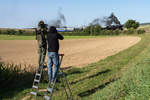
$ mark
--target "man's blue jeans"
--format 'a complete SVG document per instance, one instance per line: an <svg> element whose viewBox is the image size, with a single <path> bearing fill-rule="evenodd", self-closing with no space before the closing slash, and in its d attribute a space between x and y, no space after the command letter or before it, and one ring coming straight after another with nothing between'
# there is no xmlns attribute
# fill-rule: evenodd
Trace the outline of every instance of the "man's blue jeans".
<svg viewBox="0 0 150 100"><path fill-rule="evenodd" d="M48 52L48 69L49 81L54 81L54 80L56 77L57 73L59 69L59 56L57 52ZM52 68L54 64L54 71Z"/></svg>

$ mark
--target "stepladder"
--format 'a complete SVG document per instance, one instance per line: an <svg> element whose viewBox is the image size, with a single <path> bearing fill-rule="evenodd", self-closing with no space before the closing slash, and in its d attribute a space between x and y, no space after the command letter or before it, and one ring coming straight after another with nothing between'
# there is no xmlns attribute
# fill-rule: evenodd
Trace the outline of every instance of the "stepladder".
<svg viewBox="0 0 150 100"><path fill-rule="evenodd" d="M30 93L32 95L37 96L38 91L40 83L43 70L44 67L47 67L44 65L42 66L38 66L38 69L37 70L33 81L32 90Z"/></svg>
<svg viewBox="0 0 150 100"><path fill-rule="evenodd" d="M72 91L71 93L70 85L66 77L66 75L63 70L63 69L60 68L64 55L65 54L59 54L59 59L60 57L59 64L59 70L54 81L53 82L49 81L48 83L48 87L47 88L44 96L43 97L44 100L52 100L53 93L55 88L56 81L58 78L58 76L64 89L64 91L66 95L66 100L73 100ZM44 66L40 66L37 70L35 75L33 83L32 90L30 93L32 95L37 96L39 88L39 86L43 70Z"/></svg>
<svg viewBox="0 0 150 100"><path fill-rule="evenodd" d="M56 82L59 76L62 85L64 89L64 91L66 95L66 100L73 100L73 97L72 92L70 88L70 85L66 77L66 75L63 70L63 69L58 68L60 69L59 70L55 79L53 82L49 81L48 83L48 87L46 92L44 96L43 97L44 100L52 100L52 98L55 87ZM64 55L65 54L59 54L60 59L59 64L59 66L60 68Z"/></svg>

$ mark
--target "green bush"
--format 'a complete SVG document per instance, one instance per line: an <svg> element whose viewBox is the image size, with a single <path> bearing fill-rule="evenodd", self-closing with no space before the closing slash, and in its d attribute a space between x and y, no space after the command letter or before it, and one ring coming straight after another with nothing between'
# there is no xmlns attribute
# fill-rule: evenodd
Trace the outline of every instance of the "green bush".
<svg viewBox="0 0 150 100"><path fill-rule="evenodd" d="M120 30L110 30L104 29L106 30L101 30L99 34L97 35L118 35L122 33L122 31Z"/></svg>
<svg viewBox="0 0 150 100"><path fill-rule="evenodd" d="M113 33L113 35L117 35L121 34L122 31L120 30L114 30Z"/></svg>
<svg viewBox="0 0 150 100"><path fill-rule="evenodd" d="M144 34L145 32L145 30L143 29L139 29L138 31L137 29L137 34Z"/></svg>
<svg viewBox="0 0 150 100"><path fill-rule="evenodd" d="M132 28L131 29L125 30L121 33L125 34L136 34L136 30Z"/></svg>
<svg viewBox="0 0 150 100"><path fill-rule="evenodd" d="M63 33L59 33L65 36L87 36L91 34L84 32L61 32Z"/></svg>
<svg viewBox="0 0 150 100"><path fill-rule="evenodd" d="M18 32L18 35L23 35L24 31L20 30L18 30L17 34Z"/></svg>
<svg viewBox="0 0 150 100"><path fill-rule="evenodd" d="M6 32L6 34L10 35L14 35L18 32L13 29L7 29Z"/></svg>

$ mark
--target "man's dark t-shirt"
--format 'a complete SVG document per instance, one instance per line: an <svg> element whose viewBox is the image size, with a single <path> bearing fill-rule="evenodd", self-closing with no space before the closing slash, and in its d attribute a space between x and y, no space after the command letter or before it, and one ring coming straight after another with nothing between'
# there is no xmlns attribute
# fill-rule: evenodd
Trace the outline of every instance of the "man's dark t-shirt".
<svg viewBox="0 0 150 100"><path fill-rule="evenodd" d="M58 54L59 48L59 40L57 39L63 40L64 38L61 34L57 33L50 33L50 31L47 35L48 47L48 52L57 52Z"/></svg>

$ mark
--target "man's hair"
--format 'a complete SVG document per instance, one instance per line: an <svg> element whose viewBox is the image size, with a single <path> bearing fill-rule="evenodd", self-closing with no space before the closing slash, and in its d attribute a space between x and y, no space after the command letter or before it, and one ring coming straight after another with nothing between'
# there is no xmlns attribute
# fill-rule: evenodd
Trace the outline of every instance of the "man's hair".
<svg viewBox="0 0 150 100"><path fill-rule="evenodd" d="M42 19L40 22L39 20L38 26L44 25L44 21Z"/></svg>
<svg viewBox="0 0 150 100"><path fill-rule="evenodd" d="M50 26L49 31L49 33L57 33L56 27L54 26Z"/></svg>

